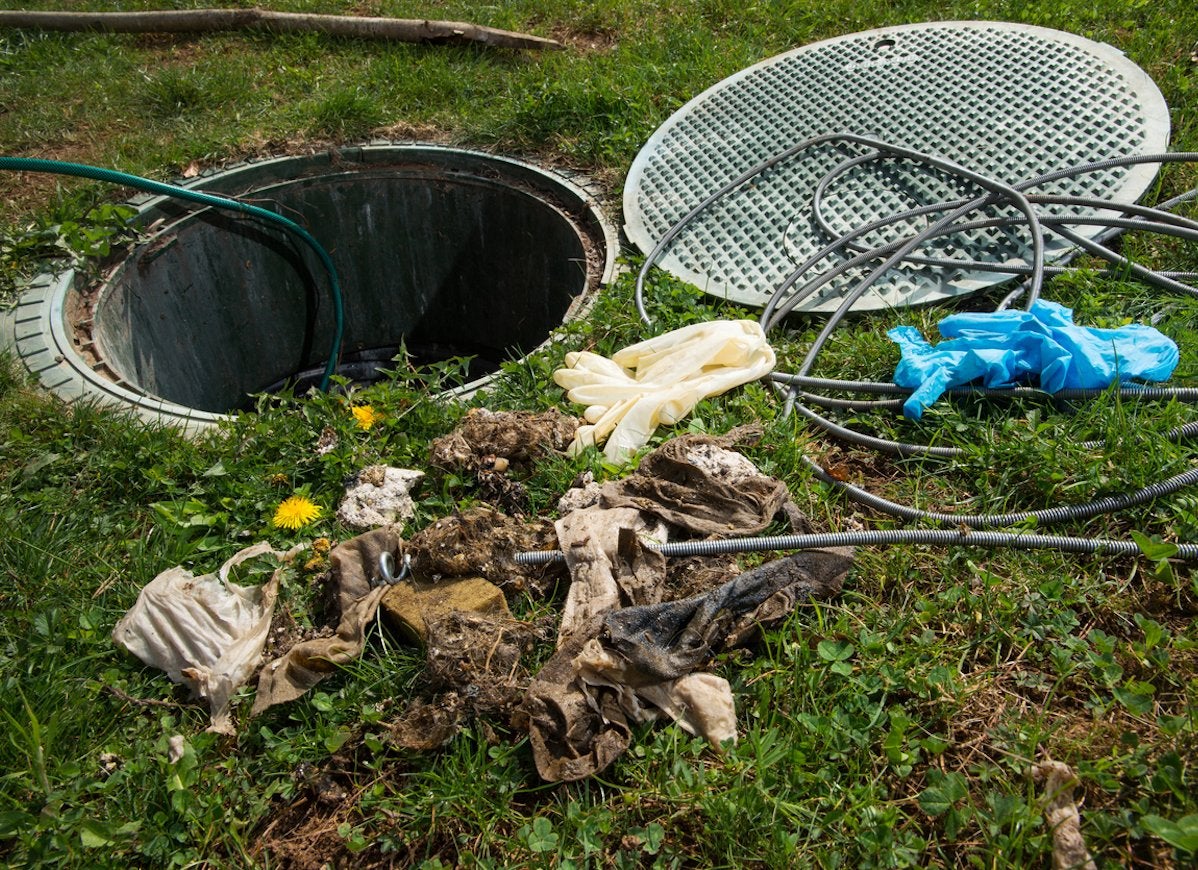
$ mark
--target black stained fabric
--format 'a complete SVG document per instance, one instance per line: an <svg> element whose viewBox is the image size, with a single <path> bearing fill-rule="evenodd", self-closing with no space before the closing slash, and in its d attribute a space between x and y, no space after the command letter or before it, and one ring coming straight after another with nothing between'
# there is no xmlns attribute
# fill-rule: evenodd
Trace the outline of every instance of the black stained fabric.
<svg viewBox="0 0 1198 870"><path fill-rule="evenodd" d="M684 586L697 592L690 598L661 601L681 585L670 582L665 558L642 542L634 528L644 528L648 517L658 518L692 536L750 535L762 531L790 501L784 482L763 474L730 447L760 433L744 428L721 438L695 435L677 437L645 457L636 473L602 486L597 505L576 510L556 522L559 542L571 572L572 583L559 634L559 649L531 682L514 724L527 729L538 772L547 781L574 781L601 771L629 747L632 725L660 712L700 728L715 744L735 737L735 712L730 688L724 679L708 674L703 693L695 694L697 673L721 650L744 642L761 627L776 624L804 602L835 596L853 562L849 551L808 551L773 561L728 580L711 571ZM712 559L707 567L721 564L728 573L737 570L734 561ZM802 518L793 507L788 516Z"/></svg>
<svg viewBox="0 0 1198 870"><path fill-rule="evenodd" d="M601 641L637 666L647 679L669 680L700 669L723 648L729 636L743 636L743 622L753 622L761 607L768 605L770 619L775 621L806 600L827 598L840 591L843 578L853 564L851 556L842 552L813 550L772 561L746 572L703 595L653 605L628 607L612 612L605 617ZM779 597L789 602L790 607L780 606Z"/></svg>

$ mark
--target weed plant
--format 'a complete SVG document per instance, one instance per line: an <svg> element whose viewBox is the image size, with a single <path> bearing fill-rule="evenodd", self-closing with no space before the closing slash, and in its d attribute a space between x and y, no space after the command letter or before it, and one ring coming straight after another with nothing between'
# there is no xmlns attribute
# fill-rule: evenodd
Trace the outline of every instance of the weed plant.
<svg viewBox="0 0 1198 870"><path fill-rule="evenodd" d="M551 374L571 349L608 353L654 333L717 317L754 317L656 271L647 286L652 328L637 321L626 271L583 320L563 327L546 349L505 367L490 389L465 403L440 396L466 363L415 370L401 355L379 384L259 398L255 407L199 439L41 392L6 358L0 368L0 859L11 866L409 866L434 867L1047 866L1054 842L1030 768L1049 755L1077 772L1083 834L1101 866L1184 866L1198 859L1198 583L1193 566L1171 560L1175 542L1198 542L1198 494L1191 490L1053 531L1138 540L1142 559L919 546L863 549L841 597L797 612L753 647L722 656L713 667L734 686L740 741L720 753L673 727L638 728L629 752L597 777L567 786L540 783L525 741L504 722L476 720L436 754L393 747L386 724L422 691L423 654L377 624L363 656L302 699L248 720L249 688L236 699L237 738L206 734L207 715L162 676L116 651L109 632L148 580L173 564L208 573L244 545L265 538L279 548L350 537L333 513L347 478L369 463L426 468L429 441L450 431L472 404L503 410L566 407ZM584 169L618 192L619 180L647 136L686 100L736 70L801 43L863 29L929 19L1002 19L1059 28L1113 44L1152 74L1173 110L1173 148L1198 151L1198 10L1187 0L1146 3L1109 0L775 3L518 0L502 4L437 3L435 15L562 38L567 51L539 54L248 33L172 37L0 32L0 151L69 159L165 178L235 159L376 137L423 138L535 155ZM1195 447L1166 433L1198 418L1192 404L1139 403L1110 394L1089 403L943 401L916 424L885 412L843 413L840 420L878 436L962 448L953 461L896 460L833 443L781 412L773 392L757 383L702 403L682 425L658 432L651 447L682 431L722 433L741 423L761 423L765 436L747 452L762 469L783 479L816 529L891 528L898 522L844 499L806 472L799 457L896 500L935 510L996 512L1084 502L1194 467ZM127 234L119 193L77 180L0 176L0 300L10 303L30 275L56 262L99 270ZM1046 294L1074 308L1079 323L1153 322L1182 347L1175 383L1198 386L1198 306L1097 269L1053 280ZM888 380L898 356L883 333L901 321L933 335L943 308L856 317L827 345L816 374ZM543 462L526 482L532 512L551 518L558 497L583 470L605 480L624 472L595 452ZM310 553L285 572L277 611L303 629L326 619L320 567L304 568ZM471 479L430 468L408 533L482 499ZM429 16L430 6L399 0L261 3L285 11ZM1159 268L1198 270L1194 243L1130 236L1122 242L1131 256ZM820 323L793 317L772 339L784 368L801 360ZM270 525L279 501L299 492L322 509L313 524L293 532ZM1169 167L1153 195L1164 199L1198 183L1194 168ZM118 3L43 1L0 7L112 10ZM554 614L558 598L516 601L518 616ZM238 582L261 583L273 564L245 565ZM362 430L350 408L370 404L379 421ZM165 0L139 0L121 9L176 8Z"/></svg>

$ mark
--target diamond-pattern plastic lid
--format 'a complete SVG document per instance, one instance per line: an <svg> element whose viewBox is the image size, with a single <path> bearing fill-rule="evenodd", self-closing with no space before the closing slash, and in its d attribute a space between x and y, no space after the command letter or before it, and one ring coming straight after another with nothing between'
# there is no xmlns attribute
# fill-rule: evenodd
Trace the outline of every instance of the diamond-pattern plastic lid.
<svg viewBox="0 0 1198 870"><path fill-rule="evenodd" d="M1037 27L997 22L945 22L878 29L807 45L740 71L691 100L656 131L636 158L625 182L624 205L627 235L643 252L649 253L669 228L703 199L750 168L804 140L827 133L848 132L934 154L1009 184L1079 164L1166 150L1169 133L1168 109L1158 89L1147 75L1115 48L1067 33ZM902 160L866 161L845 171L829 185L822 209L824 228L814 218L811 195L823 177L846 160L870 149L839 143L811 148L765 172L707 209L674 242L657 264L712 295L755 306L764 304L787 275L841 232L919 205L977 195L977 187ZM895 270L857 304L858 310L917 304L979 289L1007 279L999 273L911 264ZM1010 262L1027 258L1026 232L1009 228L960 232L921 251L935 257ZM1155 164L1109 169L1041 186L1034 191L1096 197L1115 202L1134 202L1153 181ZM806 311L833 311L849 285L847 275L799 307ZM881 231L861 240L874 245L893 237ZM1076 231L1092 237L1100 228L1082 226ZM1054 240L1049 252L1066 247Z"/></svg>

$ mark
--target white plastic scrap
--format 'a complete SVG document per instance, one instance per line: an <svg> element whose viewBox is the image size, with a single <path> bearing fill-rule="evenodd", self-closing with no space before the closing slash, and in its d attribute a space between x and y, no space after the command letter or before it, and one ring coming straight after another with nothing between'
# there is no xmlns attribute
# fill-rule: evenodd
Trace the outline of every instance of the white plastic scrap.
<svg viewBox="0 0 1198 870"><path fill-rule="evenodd" d="M172 681L189 686L193 696L208 699L212 720L209 730L229 735L235 732L228 706L233 693L245 682L258 664L270 624L280 576L277 571L265 585L247 588L228 581L228 573L236 564L264 554L287 557L263 541L240 551L222 565L218 573L197 577L179 565L164 571L142 589L136 602L113 629L113 641L148 665L164 670Z"/></svg>
<svg viewBox="0 0 1198 870"><path fill-rule="evenodd" d="M647 443L658 424L675 424L687 415L701 399L721 394L732 388L762 377L774 368L775 356L759 323L740 319L736 321L712 321L685 327L625 348L609 359L588 351L568 353L565 367L554 372L555 383L567 390L567 397L573 402L587 406L584 416L588 424L579 428L569 451L573 454L606 441L605 454L612 462L621 462Z"/></svg>

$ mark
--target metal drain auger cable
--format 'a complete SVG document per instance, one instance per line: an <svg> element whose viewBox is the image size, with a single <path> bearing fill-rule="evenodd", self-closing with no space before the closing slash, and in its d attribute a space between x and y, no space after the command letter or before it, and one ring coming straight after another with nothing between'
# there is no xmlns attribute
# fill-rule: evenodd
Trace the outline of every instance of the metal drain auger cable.
<svg viewBox="0 0 1198 870"><path fill-rule="evenodd" d="M951 514L927 511L890 501L846 482L837 480L804 455L800 459L815 476L860 502L907 520L926 520L976 527L1013 525L1033 520L1040 524L1079 519L1126 508L1198 483L1198 469L1193 469L1135 491L1082 504L1003 514ZM902 456L922 455L949 458L962 455L962 449L916 445L868 436L834 423L796 401L797 392L789 386L783 415L792 409L828 433L855 444ZM806 376L827 339L857 300L903 252L912 250L931 236L930 228L901 245L885 264L872 272L851 291L832 315L811 347L798 373L798 377ZM800 301L832 277L849 268L846 264L805 285L783 306L769 310L796 279L793 273L775 293L762 319L767 329L775 325ZM1198 422L1173 429L1168 435L1179 440L1198 434ZM852 266L878 257L872 249L848 261ZM825 253L821 252L795 271L802 274ZM954 215L977 204L976 200L957 210ZM885 254L895 250L895 244L884 246ZM837 241L824 250L841 247ZM1173 390L1165 394L1173 398Z"/></svg>
<svg viewBox="0 0 1198 870"><path fill-rule="evenodd" d="M786 295L797 281L817 264L835 254L861 236L880 228L918 216L938 213L953 208L966 213L1000 203L1001 193L993 192L983 197L933 204L878 220L837 237L798 267L776 288L760 320L767 330L775 326L801 302L829 282L850 269L892 252L897 247L909 253L935 235L949 235L959 231L961 226L933 233L930 228L913 237L870 249L814 279L790 296ZM1139 163L1192 162L1198 160L1198 153L1176 153L1127 157L1087 164L1021 182L1013 187L1023 188L1068 176ZM1030 281L1025 308L1029 308L1038 295L1044 273L1042 260L1036 262L1042 240L1038 231L1043 220L1033 218L1028 222L1032 233L1033 262L1030 268ZM955 164L932 155L924 155L923 159L931 166L952 173L956 172ZM1176 281L1162 286L1192 295L1198 295L1198 290ZM867 289L881 277L885 270L876 270L863 280ZM1132 266L1127 259L1102 249L1109 257L1118 258L1118 266ZM844 314L840 313L830 318L838 323ZM1107 203L1106 209L1118 209L1118 205ZM903 148L904 156L917 153ZM769 161L764 161L755 168L759 171ZM989 268L989 264L979 263L980 268ZM940 229L945 229L944 221L939 221ZM1015 202L1024 211L1023 202ZM693 213L685 217L688 221L694 217ZM963 229L973 228L968 223Z"/></svg>
<svg viewBox="0 0 1198 870"><path fill-rule="evenodd" d="M275 225L296 236L315 252L329 277L331 298L334 318L334 329L329 351L329 357L320 384L321 391L327 391L339 358L344 328L344 314L341 287L336 269L328 252L307 230L293 221L275 212L236 200L105 168L75 163L35 158L0 156L0 170L47 173L73 176L130 187L147 192L184 200L215 208L237 212Z"/></svg>
<svg viewBox="0 0 1198 870"><path fill-rule="evenodd" d="M635 291L635 305L642 320L647 326L652 323L644 306L644 282L649 270L661 255L694 218L718 201L770 168L816 146L831 142L851 142L877 150L918 159L929 157L920 152L879 141L870 137L843 132L809 138L757 164L705 198L668 230L647 257L637 275ZM1035 211L1022 193L1014 188L944 159L943 163L952 172L970 180L978 186L993 192L1000 192L1007 197L1025 214L1032 237L1033 267L1043 268L1043 239ZM1032 296L1038 296L1044 275L1038 271L1032 274Z"/></svg>
<svg viewBox="0 0 1198 870"><path fill-rule="evenodd" d="M830 476L817 464L806 457L801 457L805 464L821 480L844 491L854 499L905 519L928 519L972 526L1009 525L1032 520L1045 523L1081 518L1138 504L1198 482L1198 469L1151 485L1135 492L1096 500L1088 504L997 515L966 515L929 512L892 502ZM646 259L638 275L636 290L637 309L643 321L650 323L643 302L644 280L650 268L690 221L715 202L767 169L816 144L835 139L847 138L851 141L861 141L865 137L842 137L837 133L800 143L758 164L706 198L670 228ZM1087 171L1095 171L1116 165L1146 162L1178 162L1195 160L1198 154L1165 154L1098 162L1047 175L1020 184L1024 187ZM762 320L768 322L778 299L815 263L842 247L844 238L848 240L901 219L909 218L912 212L897 218L885 219L847 234L794 272L775 293ZM902 245L894 244L884 246L871 256L860 257L862 263L902 248L913 249L938 233L926 232ZM1044 274L1043 261L1030 269L1032 280L1027 306L1034 300ZM869 443L868 436L863 436L825 420L803 408L804 416L810 416L836 433L863 438ZM938 449L872 439L883 445L910 453L930 452ZM913 213L943 213L948 207L967 205L962 201L926 207ZM998 200L993 194L972 201L973 208L964 209L963 214ZM839 321L862 293L863 289L842 305L834 318ZM1157 395L1188 397L1192 391L1155 388L1160 391ZM1198 193L1191 190L1162 205L1168 207L1195 197ZM1178 438L1193 434L1191 425L1173 431ZM795 295L801 299L818 289L819 284L814 284ZM954 165L931 158L952 172L958 168ZM884 270L878 269L871 276L870 283L877 280ZM1178 223L1176 217L1171 215L1164 220L1169 223ZM1036 217L1029 214L1029 223L1036 228ZM871 139L870 144L879 144L886 152L892 150L883 143L874 143ZM775 316L779 321L793 306ZM1120 542L1124 546L1137 550L1134 544ZM823 343L832 330L828 329L819 344ZM948 222L942 221L940 229L947 229ZM1189 273L1173 273L1179 276L1190 277ZM1139 388L1129 388L1129 392L1139 392ZM912 154L908 149L894 149ZM1112 204L1104 202L1108 210ZM1182 285L1188 292L1193 289ZM977 538L979 543L987 539Z"/></svg>
<svg viewBox="0 0 1198 870"><path fill-rule="evenodd" d="M1136 543L1129 541L1009 532L915 529L901 529L795 535L787 535L646 544L647 548L668 557L709 556L736 553L798 550L850 546L905 545L956 546L991 548L1004 547L1019 549L1050 549L1062 552L1084 554L1138 555L1142 552ZM513 560L517 565L534 566L565 561L565 554L559 550L521 552L514 554ZM1189 561L1198 561L1198 544L1176 544L1175 557Z"/></svg>

